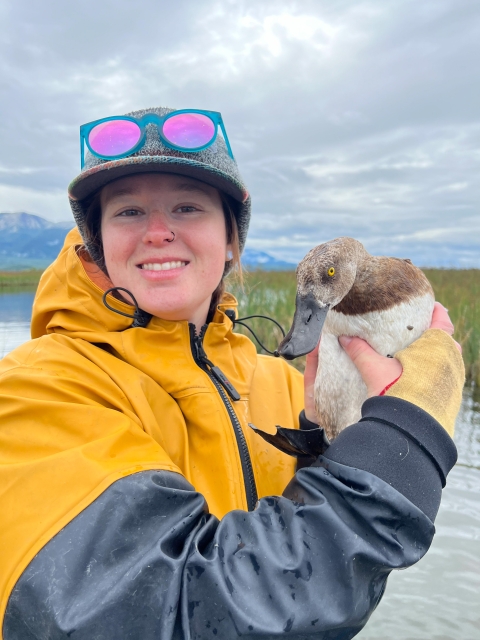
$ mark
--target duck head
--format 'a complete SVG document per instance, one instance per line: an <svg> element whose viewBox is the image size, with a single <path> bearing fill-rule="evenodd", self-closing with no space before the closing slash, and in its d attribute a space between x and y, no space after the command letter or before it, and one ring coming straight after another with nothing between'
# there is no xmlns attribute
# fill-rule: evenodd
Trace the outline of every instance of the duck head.
<svg viewBox="0 0 480 640"><path fill-rule="evenodd" d="M312 351L318 343L328 311L342 300L352 287L356 278L357 266L360 255L366 252L362 244L354 239L343 237L319 245L310 251L299 264L296 271L297 285L296 307L292 326L284 339L280 344L278 350L279 355L288 360L304 355Z"/></svg>

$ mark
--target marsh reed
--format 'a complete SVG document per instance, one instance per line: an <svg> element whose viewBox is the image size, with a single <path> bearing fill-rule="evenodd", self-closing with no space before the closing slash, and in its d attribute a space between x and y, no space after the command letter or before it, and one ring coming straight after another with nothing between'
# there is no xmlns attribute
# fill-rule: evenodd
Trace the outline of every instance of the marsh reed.
<svg viewBox="0 0 480 640"><path fill-rule="evenodd" d="M468 382L480 387L480 269L457 270L451 269L424 269L425 273L430 281L435 292L436 298L449 310L449 314L455 327L454 337L462 346L462 351L465 363Z"/></svg>
<svg viewBox="0 0 480 640"><path fill-rule="evenodd" d="M8 292L12 292L16 290L31 290L35 291L43 271L44 270L30 269L32 270L18 271L0 271L0 291Z"/></svg>
<svg viewBox="0 0 480 640"><path fill-rule="evenodd" d="M455 327L455 338L462 346L468 382L480 386L480 270L424 269L434 289L436 297L448 310ZM264 314L274 318L288 331L293 317L296 288L295 273L291 271L276 271L267 272L258 270L246 274L244 290L232 279L228 288L239 300L239 313L241 317L256 314ZM259 319L249 321L252 327L266 347L273 351L281 340L281 333L272 323ZM293 362L301 371L304 366L304 359L299 359ZM242 333L249 335L245 329L239 328Z"/></svg>

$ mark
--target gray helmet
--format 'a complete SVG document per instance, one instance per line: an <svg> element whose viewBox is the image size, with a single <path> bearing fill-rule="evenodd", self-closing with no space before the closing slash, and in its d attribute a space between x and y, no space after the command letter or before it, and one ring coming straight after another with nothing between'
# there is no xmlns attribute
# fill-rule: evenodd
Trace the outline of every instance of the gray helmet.
<svg viewBox="0 0 480 640"><path fill-rule="evenodd" d="M244 248L250 219L251 203L249 194L239 172L235 160L230 157L223 139L219 135L210 147L197 152L186 152L172 149L164 145L158 134L158 127L153 124L147 124L145 144L135 153L127 157L114 160L101 159L88 152L86 156L85 165L81 172L69 185L68 192L71 207L78 229L93 259L97 259L94 247L90 247L89 236L86 232L86 212L92 196L105 185L118 178L137 173L156 172L179 174L198 179L218 189L231 197L237 205L234 210L238 228L240 251ZM125 115L141 118L148 113L154 113L162 117L175 109L158 107L131 112Z"/></svg>

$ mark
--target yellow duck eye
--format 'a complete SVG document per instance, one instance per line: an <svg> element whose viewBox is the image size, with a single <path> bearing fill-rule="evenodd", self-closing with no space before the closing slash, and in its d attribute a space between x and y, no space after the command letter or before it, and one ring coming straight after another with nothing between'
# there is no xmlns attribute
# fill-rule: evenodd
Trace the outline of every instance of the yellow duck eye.
<svg viewBox="0 0 480 640"><path fill-rule="evenodd" d="M334 267L330 267L327 272L330 277L334 276L335 272L335 271Z"/></svg>

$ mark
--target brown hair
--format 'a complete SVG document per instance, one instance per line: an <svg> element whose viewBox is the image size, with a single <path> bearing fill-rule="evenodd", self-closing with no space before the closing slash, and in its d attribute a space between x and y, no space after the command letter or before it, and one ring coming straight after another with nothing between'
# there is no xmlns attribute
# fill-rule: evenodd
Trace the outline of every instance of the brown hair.
<svg viewBox="0 0 480 640"><path fill-rule="evenodd" d="M241 285L243 285L243 276L240 255L240 250L237 221L235 215L236 201L219 190L225 220L227 241L232 247L232 259L225 262L225 269L219 284L213 292L208 314L207 321L211 321L225 291L225 278L226 274L233 271ZM92 196L86 207L84 238L89 256L94 263L108 276L103 248L103 243L101 233L101 189Z"/></svg>

